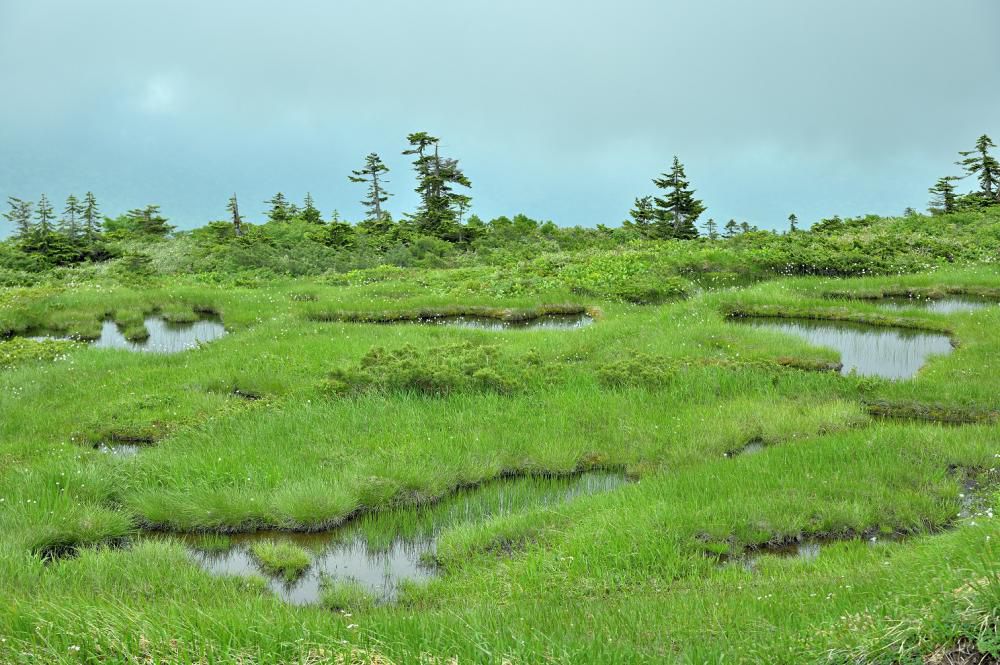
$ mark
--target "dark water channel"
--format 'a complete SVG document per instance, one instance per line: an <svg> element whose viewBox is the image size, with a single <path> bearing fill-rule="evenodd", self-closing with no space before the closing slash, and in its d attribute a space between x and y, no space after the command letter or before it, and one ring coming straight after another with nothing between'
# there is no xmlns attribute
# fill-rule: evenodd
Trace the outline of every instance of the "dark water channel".
<svg viewBox="0 0 1000 665"><path fill-rule="evenodd" d="M876 376L892 379L911 379L927 361L929 356L950 354L953 350L950 338L942 334L899 328L892 328L847 322L805 319L751 318L739 320L755 327L778 331L797 336L816 346L832 348L839 352L842 365L841 373L846 375L854 371L859 375Z"/></svg>
<svg viewBox="0 0 1000 665"><path fill-rule="evenodd" d="M292 605L318 604L328 581L347 581L357 583L378 602L389 602L397 596L401 582L426 580L436 574L430 559L435 554L438 536L445 528L482 521L541 506L560 504L579 496L611 491L626 482L623 474L593 472L570 477L532 477L493 481L477 488L462 491L434 505L376 513L331 531L313 534L278 532L262 532L231 536L221 541L217 535L183 537L195 562L213 575L263 576L273 592ZM292 543L305 549L311 557L310 567L297 579L290 582L281 577L266 574L250 550L254 544L263 541Z"/></svg>
<svg viewBox="0 0 1000 665"><path fill-rule="evenodd" d="M195 348L201 344L220 338L226 334L223 324L216 318L208 318L189 323L172 323L159 316L150 316L143 321L149 336L143 341L129 341L113 320L104 320L99 338L90 342L91 347L106 349L122 349L131 351L169 354L181 352ZM34 339L53 339L45 336Z"/></svg>
<svg viewBox="0 0 1000 665"><path fill-rule="evenodd" d="M583 328L593 323L594 319L586 314L551 314L531 319L516 321L511 321L487 317L463 316L419 319L418 323L436 325L443 325L492 331L521 330L569 330Z"/></svg>

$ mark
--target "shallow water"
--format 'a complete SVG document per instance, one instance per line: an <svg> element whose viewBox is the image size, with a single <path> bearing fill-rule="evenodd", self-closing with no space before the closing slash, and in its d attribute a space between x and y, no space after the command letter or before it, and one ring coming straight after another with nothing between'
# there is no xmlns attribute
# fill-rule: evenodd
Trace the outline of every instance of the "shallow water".
<svg viewBox="0 0 1000 665"><path fill-rule="evenodd" d="M137 444L123 443L117 443L111 444L105 443L101 443L96 446L97 451L107 454L122 457L130 457L138 454L142 446Z"/></svg>
<svg viewBox="0 0 1000 665"><path fill-rule="evenodd" d="M144 323L149 335L146 340L133 342L127 339L113 320L104 320L100 337L90 343L91 347L106 349L122 349L137 352L164 353L177 353L195 348L201 344L214 340L226 334L224 326L218 319L208 318L189 323L170 323L158 315L145 318ZM35 339L52 339L52 337L35 337Z"/></svg>
<svg viewBox="0 0 1000 665"><path fill-rule="evenodd" d="M463 490L435 505L373 514L341 528L319 534L301 534L282 532L264 532L230 536L230 547L222 551L207 549L218 536L188 536L183 538L195 562L213 575L263 576L273 592L292 605L318 604L326 580L357 582L379 602L391 601L397 596L401 582L426 580L435 574L434 568L425 562L435 554L438 536L446 528L461 524L485 520L540 506L562 503L579 496L612 490L626 482L622 474L588 473L567 478L523 478L493 481L475 489ZM261 569L249 549L254 543L268 540L296 543L311 553L312 562L308 570L293 582L269 575Z"/></svg>
<svg viewBox="0 0 1000 665"><path fill-rule="evenodd" d="M846 322L799 319L749 318L744 320L746 324L795 335L816 346L829 347L838 351L843 365L841 373L846 375L854 371L860 375L878 376L890 379L901 379L912 378L927 361L929 356L950 354L953 350L949 337L942 334L897 328L891 328Z"/></svg>
<svg viewBox="0 0 1000 665"><path fill-rule="evenodd" d="M436 325L444 325L493 331L518 330L567 330L583 328L593 323L594 319L590 316L585 314L576 314L570 315L552 314L532 319L520 321L509 321L486 317L464 316L424 319L420 319L420 323Z"/></svg>
<svg viewBox="0 0 1000 665"><path fill-rule="evenodd" d="M996 306L996 301L970 296L960 296L937 299L898 297L892 297L882 298L877 301L881 308L898 311L910 309L915 309L935 313L945 314L976 311L992 306Z"/></svg>

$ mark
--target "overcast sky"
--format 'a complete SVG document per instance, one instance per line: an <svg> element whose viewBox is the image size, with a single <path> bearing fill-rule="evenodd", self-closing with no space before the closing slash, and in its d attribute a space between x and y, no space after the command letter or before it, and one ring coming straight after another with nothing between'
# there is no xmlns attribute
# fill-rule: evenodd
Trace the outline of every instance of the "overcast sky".
<svg viewBox="0 0 1000 665"><path fill-rule="evenodd" d="M251 221L258 221L266 199L278 189L297 201L309 190L327 217L336 208L350 220L360 219L362 189L345 178L371 150L380 153L392 169L390 210L397 216L416 204L408 158L401 155L407 133L421 129L441 137L444 152L460 159L473 184L473 210L484 218L520 212L566 225L619 224L636 196L653 192L650 181L678 154L708 211L705 218L746 220L766 228L783 228L789 211L807 223L832 214L899 213L907 206L924 207L932 181L955 170L951 162L984 131L1000 142L1000 2L996 0L596 0L196 0L0 0L0 196L63 198L92 189L108 214L154 202L181 228L224 217L226 200L235 191Z"/></svg>

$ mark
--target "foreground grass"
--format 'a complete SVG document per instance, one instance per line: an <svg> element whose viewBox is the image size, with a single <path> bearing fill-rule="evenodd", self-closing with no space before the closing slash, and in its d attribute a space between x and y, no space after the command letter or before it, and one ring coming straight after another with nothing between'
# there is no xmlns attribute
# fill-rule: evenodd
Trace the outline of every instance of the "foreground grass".
<svg viewBox="0 0 1000 665"><path fill-rule="evenodd" d="M997 409L1000 307L968 314L884 313L875 303L830 301L830 291L921 288L1000 288L1000 275L981 269L925 276L863 280L785 280L654 307L601 303L602 320L582 330L490 332L401 323L392 325L315 320L315 312L406 312L449 306L529 309L540 302L574 303L572 294L554 292L534 301L475 298L457 305L406 283L343 285L291 282L258 289L215 290L200 286L7 291L0 298L0 327L12 331L46 328L84 334L108 315L123 322L152 311L220 311L231 334L201 349L172 357L79 348L19 358L0 373L0 577L9 601L0 607L0 661L171 660L318 661L341 654L364 660L490 662L823 661L890 660L928 653L961 640L996 651L997 525L988 517L958 520L963 475L1000 466L997 426L987 419L964 427L885 421L868 414L873 403L989 413ZM113 548L142 528L214 532L328 528L356 515L434 500L462 487L510 473L562 473L592 468L622 468L637 481L610 493L458 526L444 532L437 554L440 578L406 588L398 605L373 607L350 586L331 586L326 609L282 605L256 580L211 578L195 567L178 542L137 540L129 549ZM835 362L835 354L774 333L732 325L725 316L766 309L774 314L846 318L948 331L959 351L931 361L914 380L893 382L796 369ZM838 538L813 561L762 556L754 571L720 564L710 553L814 537ZM420 391L422 376L442 377L431 349L479 349L459 378L488 370L504 381L501 391L461 379L449 390ZM330 391L331 372L364 373L373 347L396 351L408 344L416 350L379 365L375 390ZM91 449L94 442L139 437L152 445L133 458L116 458ZM301 570L310 555L272 548L257 554L283 572ZM860 534L898 534L901 540L869 545ZM765 446L759 454L726 457L753 440ZM986 500L997 506L996 488L986 487ZM41 561L77 549L78 557Z"/></svg>

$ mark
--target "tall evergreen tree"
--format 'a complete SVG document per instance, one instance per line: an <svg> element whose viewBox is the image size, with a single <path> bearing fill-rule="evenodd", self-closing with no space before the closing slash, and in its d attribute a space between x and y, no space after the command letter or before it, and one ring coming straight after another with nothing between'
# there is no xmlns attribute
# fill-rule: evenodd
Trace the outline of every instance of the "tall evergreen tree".
<svg viewBox="0 0 1000 665"><path fill-rule="evenodd" d="M45 194L42 194L35 208L35 215L37 222L37 229L40 234L48 234L52 232L52 223L55 218L55 213Z"/></svg>
<svg viewBox="0 0 1000 665"><path fill-rule="evenodd" d="M724 231L723 238L732 238L739 234L739 227L734 219L730 219L724 226Z"/></svg>
<svg viewBox="0 0 1000 665"><path fill-rule="evenodd" d="M9 212L4 213L4 217L14 225L16 230L16 237L22 240L26 240L31 234L33 230L33 224L32 220L33 212L33 203L11 196L8 199Z"/></svg>
<svg viewBox="0 0 1000 665"><path fill-rule="evenodd" d="M666 192L663 197L653 197L657 210L658 236L664 238L690 239L698 237L696 222L698 218L706 209L702 202L694 197L694 190L690 189L683 166L675 155L671 170L652 181L656 186Z"/></svg>
<svg viewBox="0 0 1000 665"><path fill-rule="evenodd" d="M798 219L796 213L792 213L788 216L789 228L789 232L794 233L798 230L797 225Z"/></svg>
<svg viewBox="0 0 1000 665"><path fill-rule="evenodd" d="M290 221L293 212L290 208L289 204L283 193L279 192L269 200L265 202L270 206L267 215L270 222L283 223Z"/></svg>
<svg viewBox="0 0 1000 665"><path fill-rule="evenodd" d="M85 195L83 204L82 217L84 226L83 231L84 237L88 244L93 245L99 237L100 233L100 211L97 203L96 198L92 192L88 191Z"/></svg>
<svg viewBox="0 0 1000 665"><path fill-rule="evenodd" d="M236 237L241 237L244 235L243 224L243 218L239 212L237 197L236 193L234 193L227 203L227 209L230 215Z"/></svg>
<svg viewBox="0 0 1000 665"><path fill-rule="evenodd" d="M1000 162L990 154L989 149L995 146L989 136L984 134L978 139L974 150L959 152L964 159L956 163L964 168L967 174L975 176L980 184L980 195L989 203L1000 201Z"/></svg>
<svg viewBox="0 0 1000 665"><path fill-rule="evenodd" d="M412 216L419 231L423 234L454 241L459 236L458 213L459 204L468 205L472 202L469 198L459 199L460 194L454 192L453 185L471 188L471 182L459 168L458 160L441 156L439 148L439 139L424 132L419 132L408 135L407 139L412 147L402 153L406 155L415 155L414 168L417 175L418 184L415 190L421 197L421 204L416 214Z"/></svg>
<svg viewBox="0 0 1000 665"><path fill-rule="evenodd" d="M70 194L67 198L62 218L60 219L59 230L68 237L73 240L77 240L80 235L80 229L79 224L83 211L83 207L75 195Z"/></svg>
<svg viewBox="0 0 1000 665"><path fill-rule="evenodd" d="M368 183L368 189L367 196L360 202L366 207L366 220L375 221L382 221L384 213L381 205L386 202L391 195L385 190L384 185L388 181L384 178L384 174L388 173L389 169L383 162L378 154L373 152L366 156L364 168L352 171L352 175L348 176L349 181L356 183Z"/></svg>
<svg viewBox="0 0 1000 665"><path fill-rule="evenodd" d="M934 186L928 190L933 197L929 204L929 209L932 214L944 214L954 212L956 208L957 198L954 182L959 179L951 175L939 179Z"/></svg>
<svg viewBox="0 0 1000 665"><path fill-rule="evenodd" d="M657 219L656 209L654 208L652 196L643 196L635 199L633 208L628 212L632 220L628 225L633 227L644 237L655 237L655 223Z"/></svg>
<svg viewBox="0 0 1000 665"><path fill-rule="evenodd" d="M302 220L308 223L315 224L324 224L320 210L316 207L313 199L311 193L307 192L304 201L303 207L299 214Z"/></svg>

